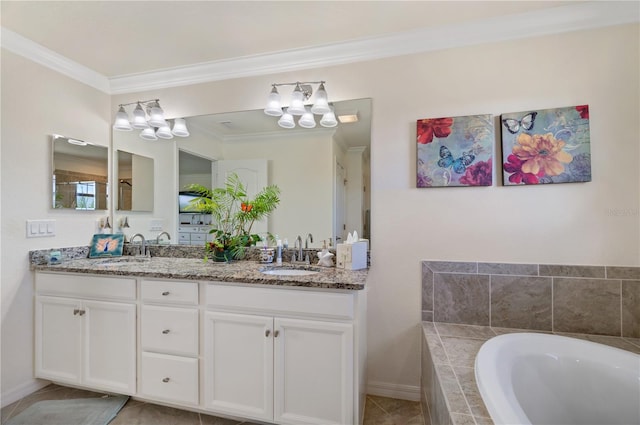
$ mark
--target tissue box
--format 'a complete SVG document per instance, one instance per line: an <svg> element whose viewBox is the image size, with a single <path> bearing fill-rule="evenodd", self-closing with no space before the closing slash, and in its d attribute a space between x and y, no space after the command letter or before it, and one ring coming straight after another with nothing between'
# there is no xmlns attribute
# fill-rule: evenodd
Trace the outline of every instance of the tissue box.
<svg viewBox="0 0 640 425"><path fill-rule="evenodd" d="M356 242L352 244L338 244L336 247L336 267L351 270L357 270L367 268L367 242Z"/></svg>

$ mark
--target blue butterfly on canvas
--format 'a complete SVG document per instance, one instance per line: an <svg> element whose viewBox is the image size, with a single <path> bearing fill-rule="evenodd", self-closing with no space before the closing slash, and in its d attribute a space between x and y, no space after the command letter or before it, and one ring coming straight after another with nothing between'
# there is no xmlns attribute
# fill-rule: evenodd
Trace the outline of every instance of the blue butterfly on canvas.
<svg viewBox="0 0 640 425"><path fill-rule="evenodd" d="M502 122L511 134L515 134L522 128L527 131L532 129L534 125L535 119L537 115L536 111L525 114L520 120L512 118L508 118L502 119Z"/></svg>
<svg viewBox="0 0 640 425"><path fill-rule="evenodd" d="M463 152L461 157L455 159L448 148L444 145L440 147L439 155L441 159L437 163L439 167L446 168L452 167L454 172L461 174L465 172L467 166L468 166L475 160L475 156L471 151L467 152Z"/></svg>

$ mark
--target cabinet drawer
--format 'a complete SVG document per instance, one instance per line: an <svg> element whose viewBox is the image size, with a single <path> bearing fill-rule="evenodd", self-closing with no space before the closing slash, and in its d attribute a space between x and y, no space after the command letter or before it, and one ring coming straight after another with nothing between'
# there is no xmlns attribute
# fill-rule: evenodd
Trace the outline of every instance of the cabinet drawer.
<svg viewBox="0 0 640 425"><path fill-rule="evenodd" d="M69 274L58 274L37 272L35 277L36 291L39 295L63 296L73 298L93 298L119 300L136 300L136 281L132 278L121 278L91 275Z"/></svg>
<svg viewBox="0 0 640 425"><path fill-rule="evenodd" d="M190 240L190 233L179 233L179 241L182 242L187 242L187 244Z"/></svg>
<svg viewBox="0 0 640 425"><path fill-rule="evenodd" d="M156 398L179 403L198 404L199 400L198 359L143 352L141 358L141 393L152 398Z"/></svg>
<svg viewBox="0 0 640 425"><path fill-rule="evenodd" d="M237 287L220 284L208 284L206 291L206 303L208 307L219 308L227 310L233 310L252 311L262 313L287 313L339 319L353 319L355 304L353 295L348 293L341 293L317 291L306 291L274 288L252 287Z"/></svg>
<svg viewBox="0 0 640 425"><path fill-rule="evenodd" d="M198 341L199 335L198 328L198 310L194 308L178 308L159 306L143 305L141 311L141 342L143 351L150 351L181 355L198 356Z"/></svg>
<svg viewBox="0 0 640 425"><path fill-rule="evenodd" d="M196 305L198 302L198 286L197 282L182 282L153 280L144 280L141 284L141 296L143 302L158 302L170 304L181 304Z"/></svg>
<svg viewBox="0 0 640 425"><path fill-rule="evenodd" d="M191 241L205 241L206 238L206 234L204 233L192 233L191 236Z"/></svg>

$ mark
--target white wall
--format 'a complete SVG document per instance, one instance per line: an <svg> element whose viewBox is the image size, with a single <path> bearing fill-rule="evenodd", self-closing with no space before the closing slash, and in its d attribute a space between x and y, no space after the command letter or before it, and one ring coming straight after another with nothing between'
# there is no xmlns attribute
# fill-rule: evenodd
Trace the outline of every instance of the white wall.
<svg viewBox="0 0 640 425"><path fill-rule="evenodd" d="M1 221L1 342L1 385L3 406L37 387L33 374L33 280L28 264L28 250L87 245L95 231L97 218L107 216L106 211L96 212L50 209L51 187L51 134L55 133L105 146L110 145L110 101L109 96L13 54L3 49L1 65L2 114L1 121L1 190L2 198ZM26 239L26 219L56 219L56 237Z"/></svg>
<svg viewBox="0 0 640 425"><path fill-rule="evenodd" d="M639 25L623 26L418 54L349 65L161 90L135 95L141 98L160 97L165 111L177 117L262 108L272 82L296 80L326 80L330 100L373 97L371 172L372 267L369 274L369 377L370 388L415 391L419 381L420 259L431 259L622 265L640 265L640 192L638 127L639 105ZM590 104L590 114L593 179L591 183L512 187L415 189L416 160L415 121L421 118L509 112L585 104ZM623 216L609 213L614 208L631 212ZM132 95L122 96L115 103L132 100Z"/></svg>
<svg viewBox="0 0 640 425"><path fill-rule="evenodd" d="M2 50L2 388L3 398L27 388L32 382L33 321L32 278L27 265L27 250L87 244L99 214L48 210L49 154L45 148L48 134L56 133L107 145L114 105L152 97L160 98L168 118L262 108L272 82L324 79L332 101L373 97L371 173L373 264L369 274L368 375L371 390L418 396L419 375L420 259L431 259L626 265L640 265L640 171L640 150L639 25L625 26L425 53L370 62L261 77L225 81L129 95L114 96L110 106L106 96ZM415 121L420 118L506 112L585 104L590 104L593 181L589 183L522 187L415 189ZM26 218L56 218L58 235L54 238L25 239ZM175 175L171 183L160 173L158 190L177 191ZM168 156L177 162L176 147ZM156 160L156 172L164 172Z"/></svg>

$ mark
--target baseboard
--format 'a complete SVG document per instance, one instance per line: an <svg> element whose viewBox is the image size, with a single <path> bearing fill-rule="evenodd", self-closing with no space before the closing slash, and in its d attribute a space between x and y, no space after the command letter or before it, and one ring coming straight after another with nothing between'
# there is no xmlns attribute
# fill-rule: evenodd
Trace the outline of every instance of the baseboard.
<svg viewBox="0 0 640 425"><path fill-rule="evenodd" d="M416 386L396 384L387 383L385 382L369 381L367 387L367 394L385 397L407 400L414 401L420 401L420 387Z"/></svg>
<svg viewBox="0 0 640 425"><path fill-rule="evenodd" d="M32 380L8 391L4 392L0 395L2 408L29 395L50 384L50 381L40 380Z"/></svg>

